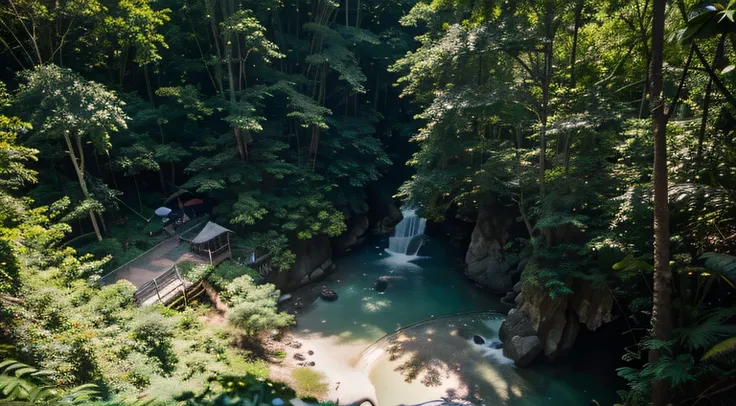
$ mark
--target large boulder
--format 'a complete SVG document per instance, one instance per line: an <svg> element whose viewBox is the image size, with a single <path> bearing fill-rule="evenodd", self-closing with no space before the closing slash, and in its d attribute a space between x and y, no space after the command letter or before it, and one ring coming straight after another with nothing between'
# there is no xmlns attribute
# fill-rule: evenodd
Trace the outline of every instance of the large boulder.
<svg viewBox="0 0 736 406"><path fill-rule="evenodd" d="M525 312L513 309L509 311L508 315L501 324L499 330L499 339L505 343L513 337L516 336L526 337L535 335L536 331L533 326L529 317Z"/></svg>
<svg viewBox="0 0 736 406"><path fill-rule="evenodd" d="M266 282L274 284L283 293L287 293L300 287L305 283L311 282L309 276L314 270L318 269L329 260L331 259L332 251L329 238L326 236L318 236L308 240L297 240L292 243L290 248L296 256L296 260L290 271L282 272L272 272L266 276Z"/></svg>
<svg viewBox="0 0 736 406"><path fill-rule="evenodd" d="M523 285L524 284L520 281L513 286L513 292L517 294L521 293Z"/></svg>
<svg viewBox="0 0 736 406"><path fill-rule="evenodd" d="M345 251L363 242L370 225L368 217L363 214L358 214L353 216L348 223L348 230L344 233L335 239L335 246L338 251Z"/></svg>
<svg viewBox="0 0 736 406"><path fill-rule="evenodd" d="M395 190L398 184L393 184L391 179L384 178L378 182L372 183L364 190L370 210L367 213L371 227L370 233L374 235L387 236L392 235L395 227L403 218L402 214L398 207L397 203L390 191Z"/></svg>
<svg viewBox="0 0 736 406"><path fill-rule="evenodd" d="M613 297L607 289L596 287L589 281L577 280L570 285L573 295L557 295L553 299L545 289L534 284L524 284L522 292L517 298L517 304L522 312L527 315L536 336L541 340L544 356L550 361L554 361L557 357L567 354L572 347L582 325L593 331L603 324L612 320ZM531 263L524 272L534 272L535 265Z"/></svg>
<svg viewBox="0 0 736 406"><path fill-rule="evenodd" d="M512 290L515 280L514 276L518 274L517 267L518 259L515 255L511 255L504 252L504 247L509 238L508 230L512 225L514 216L508 213L498 204L483 206L479 211L475 227L471 235L471 241L466 253L465 260L466 267L465 273L468 278L493 292L504 293Z"/></svg>
<svg viewBox="0 0 736 406"><path fill-rule="evenodd" d="M503 355L514 361L515 365L519 367L524 367L530 364L539 354L542 350L542 345L538 337L534 336L522 337L517 335L512 337L509 343L506 343L503 347Z"/></svg>

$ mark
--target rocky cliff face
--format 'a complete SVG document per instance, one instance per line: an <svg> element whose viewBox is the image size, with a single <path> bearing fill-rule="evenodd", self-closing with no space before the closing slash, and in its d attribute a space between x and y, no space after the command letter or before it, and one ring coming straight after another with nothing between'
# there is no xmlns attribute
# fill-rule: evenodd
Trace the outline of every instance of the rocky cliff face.
<svg viewBox="0 0 736 406"><path fill-rule="evenodd" d="M348 230L334 240L335 244L335 249L338 251L345 251L363 242L369 228L369 220L367 216L363 214L355 214L348 223Z"/></svg>
<svg viewBox="0 0 736 406"><path fill-rule="evenodd" d="M553 361L559 356L564 356L572 348L580 328L584 326L592 331L612 320L613 295L605 288L594 287L590 281L576 280L571 287L575 293L567 296L551 298L545 290L527 283L523 285L521 294L517 298L516 303L518 308L512 309L508 318L501 326L500 336L506 345L515 335L523 336L531 336L531 330L538 339L541 347L541 353L547 361ZM528 266L525 272L532 272L533 266Z"/></svg>
<svg viewBox="0 0 736 406"><path fill-rule="evenodd" d="M335 268L331 261L332 253L332 249L330 243L330 239L326 236L319 236L309 240L298 240L293 243L291 248L296 256L296 262L289 271L281 272L272 272L266 276L266 282L271 283L284 292L292 291L306 284L318 281Z"/></svg>
<svg viewBox="0 0 736 406"><path fill-rule="evenodd" d="M515 276L517 272L516 264L518 260L515 255L510 255L504 252L504 246L509 238L508 230L512 226L514 215L508 213L497 205L490 205L480 208L475 227L472 233L470 244L466 253L465 260L466 267L465 272L467 277L485 288L498 293L505 293L513 288Z"/></svg>
<svg viewBox="0 0 736 406"><path fill-rule="evenodd" d="M342 252L347 251L356 246L361 244L369 234L384 236L389 236L393 233L395 225L402 220L402 214L390 197L386 198L374 198L370 207L366 206L344 212L346 219L347 231L341 235L333 239L333 247L338 252Z"/></svg>

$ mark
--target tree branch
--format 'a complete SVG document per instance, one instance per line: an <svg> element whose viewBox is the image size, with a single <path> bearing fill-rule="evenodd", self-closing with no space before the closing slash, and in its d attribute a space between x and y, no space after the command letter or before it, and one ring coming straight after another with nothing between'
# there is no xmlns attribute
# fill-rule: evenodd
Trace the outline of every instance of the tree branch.
<svg viewBox="0 0 736 406"><path fill-rule="evenodd" d="M695 47L694 43L690 46L690 51L682 73L680 81L677 90L669 107L665 107L665 115L668 120L676 108L678 100L683 88L688 72L692 59Z"/></svg>
<svg viewBox="0 0 736 406"><path fill-rule="evenodd" d="M33 66L33 58L23 45L21 40L16 36L14 31L6 24L3 18L0 18L0 23L2 23L4 27L8 30L19 45L26 55L26 56ZM10 47L6 44L6 48L10 49ZM16 17L18 17L17 14Z"/></svg>
<svg viewBox="0 0 736 406"><path fill-rule="evenodd" d="M539 80L536 76L532 70L518 55L514 55L509 52L508 53L513 59L517 61L522 68L526 71L535 82L539 82Z"/></svg>
<svg viewBox="0 0 736 406"><path fill-rule="evenodd" d="M694 51L701 63L705 68L709 76L713 82L720 91L726 98L731 105L736 109L736 99L717 76L710 65L707 61L697 45L693 41L693 47Z"/></svg>
<svg viewBox="0 0 736 406"><path fill-rule="evenodd" d="M13 1L14 0L7 0L13 9L15 14L25 31L29 37L36 53L38 60L39 65L43 63L38 46L35 35L31 34L23 20L17 10Z"/></svg>

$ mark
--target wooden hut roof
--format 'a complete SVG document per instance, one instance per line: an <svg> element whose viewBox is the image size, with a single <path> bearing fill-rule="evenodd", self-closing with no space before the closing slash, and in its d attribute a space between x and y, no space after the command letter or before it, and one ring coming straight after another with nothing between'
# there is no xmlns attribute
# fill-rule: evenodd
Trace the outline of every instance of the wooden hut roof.
<svg viewBox="0 0 736 406"><path fill-rule="evenodd" d="M233 232L217 224L212 222L208 222L205 226L191 242L193 244L199 244L204 243L213 239L223 234Z"/></svg>

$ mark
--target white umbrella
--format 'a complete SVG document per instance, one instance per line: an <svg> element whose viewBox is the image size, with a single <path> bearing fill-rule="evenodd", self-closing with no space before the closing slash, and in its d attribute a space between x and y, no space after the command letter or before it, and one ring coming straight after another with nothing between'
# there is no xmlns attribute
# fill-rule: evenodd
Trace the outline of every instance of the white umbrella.
<svg viewBox="0 0 736 406"><path fill-rule="evenodd" d="M164 217L171 213L172 209L165 207L159 207L159 208L155 210L155 214L161 217Z"/></svg>

